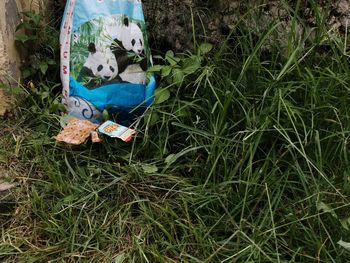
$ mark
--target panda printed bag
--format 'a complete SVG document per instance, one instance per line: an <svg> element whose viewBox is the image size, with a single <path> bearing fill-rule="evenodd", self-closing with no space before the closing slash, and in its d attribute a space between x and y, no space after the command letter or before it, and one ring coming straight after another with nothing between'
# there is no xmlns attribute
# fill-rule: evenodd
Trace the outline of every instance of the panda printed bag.
<svg viewBox="0 0 350 263"><path fill-rule="evenodd" d="M69 114L81 119L86 119L99 124L102 120L102 113L105 109L110 113L117 113L121 116L127 116L131 113L140 113L152 104L156 83L153 75L148 75L146 71L151 64L151 57L148 45L143 12L141 0L67 0L60 36L61 54L61 76L63 88L63 102Z"/></svg>

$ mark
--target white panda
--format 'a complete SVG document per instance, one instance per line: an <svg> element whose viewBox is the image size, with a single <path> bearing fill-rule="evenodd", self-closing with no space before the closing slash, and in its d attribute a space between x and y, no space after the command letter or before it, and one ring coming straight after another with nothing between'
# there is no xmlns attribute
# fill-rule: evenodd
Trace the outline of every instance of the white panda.
<svg viewBox="0 0 350 263"><path fill-rule="evenodd" d="M111 33L111 37L115 37L111 46L111 49L115 56L117 61L119 71L119 75L122 81L127 82L138 84L146 84L146 71L148 67L147 59L145 55L144 44L144 39L140 24L137 24L129 21L129 20L126 16L123 21L123 25L118 27L114 27L114 32L117 32L116 36Z"/></svg>
<svg viewBox="0 0 350 263"><path fill-rule="evenodd" d="M123 22L123 25L121 29L120 36L121 37L117 38L121 43L123 48L124 48L128 51L132 51L136 54L139 55L143 53L144 51L144 39L143 34L141 30L141 26L142 25L134 23L128 21L130 20L126 17Z"/></svg>
<svg viewBox="0 0 350 263"><path fill-rule="evenodd" d="M97 48L94 43L90 43L88 48L89 54L77 79L77 81L81 83L85 86L89 88L95 88L104 84L119 81L121 80L118 76L118 64L114 54L112 52L109 47L105 48Z"/></svg>
<svg viewBox="0 0 350 263"><path fill-rule="evenodd" d="M120 44L120 47L130 52L131 51L138 55L142 54L144 51L144 40L143 33L141 29L141 25L138 23L131 22L128 17L124 17L124 18L121 24L120 20L121 16L112 16L104 18L103 22L104 26L103 31L103 35L107 38L111 40L118 40L118 44Z"/></svg>

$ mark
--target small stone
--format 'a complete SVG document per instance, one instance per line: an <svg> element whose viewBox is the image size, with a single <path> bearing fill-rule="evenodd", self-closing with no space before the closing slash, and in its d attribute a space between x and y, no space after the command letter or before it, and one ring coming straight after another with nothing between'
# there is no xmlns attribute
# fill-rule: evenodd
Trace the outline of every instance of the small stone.
<svg viewBox="0 0 350 263"><path fill-rule="evenodd" d="M10 190L13 188L15 188L17 185L18 184L10 183L3 182L1 183L0 181L0 192L2 192Z"/></svg>
<svg viewBox="0 0 350 263"><path fill-rule="evenodd" d="M1 88L0 90L0 117L4 117L10 111L12 103L11 102L9 97L5 95L3 90Z"/></svg>
<svg viewBox="0 0 350 263"><path fill-rule="evenodd" d="M337 8L337 11L342 14L345 14L349 12L350 10L350 4L348 0L343 0L339 1Z"/></svg>

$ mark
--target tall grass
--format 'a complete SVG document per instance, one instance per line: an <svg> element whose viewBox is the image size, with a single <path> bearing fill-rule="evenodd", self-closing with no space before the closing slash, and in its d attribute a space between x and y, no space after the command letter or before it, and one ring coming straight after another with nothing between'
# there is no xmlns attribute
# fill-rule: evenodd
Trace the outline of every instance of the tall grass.
<svg viewBox="0 0 350 263"><path fill-rule="evenodd" d="M0 244L0 257L7 262L262 262L347 262L350 254L338 241L349 242L350 215L349 210L349 135L350 130L349 99L349 86L350 68L344 40L334 38L325 31L318 33L318 41L292 41L287 53L271 46L273 53L262 48L273 35L279 23L273 23L258 37L238 26L234 34L234 46L223 46L217 55L209 56L198 71L185 77L182 87L169 86L172 96L166 102L152 107L139 122L137 139L128 144L106 139L99 145L86 145L76 148L57 145L52 138L59 130L59 119L46 107L24 106L14 121L0 123L3 130L0 165L7 169L22 167L16 179L23 186L13 195L18 203L11 212L1 213L2 237ZM324 44L329 48L327 53L322 52ZM293 23L300 23L297 16Z"/></svg>

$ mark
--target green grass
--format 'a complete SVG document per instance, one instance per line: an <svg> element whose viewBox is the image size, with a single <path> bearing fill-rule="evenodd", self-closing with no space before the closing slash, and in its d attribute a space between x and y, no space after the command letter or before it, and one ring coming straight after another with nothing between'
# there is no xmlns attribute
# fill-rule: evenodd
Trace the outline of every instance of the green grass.
<svg viewBox="0 0 350 263"><path fill-rule="evenodd" d="M258 262L348 262L350 252L338 244L340 240L350 242L349 162L350 110L349 84L350 74L349 54L344 51L345 41L317 31L317 39L290 42L289 52L281 52L276 48L271 54L262 48L276 29L272 24L259 38L237 26L233 46L224 45L222 49L210 54L195 73L186 75L182 87L170 86L171 98L153 107L140 119L137 138L130 144L106 139L100 145L87 145L73 148L55 144L53 137L59 130L59 117L55 114L57 106L49 106L55 98L40 93L30 96L13 119L1 121L0 166L11 171L21 186L10 194L17 204L11 209L0 209L2 236L0 243L0 258L6 262ZM43 86L48 93L50 86ZM322 51L326 44L328 52Z"/></svg>

